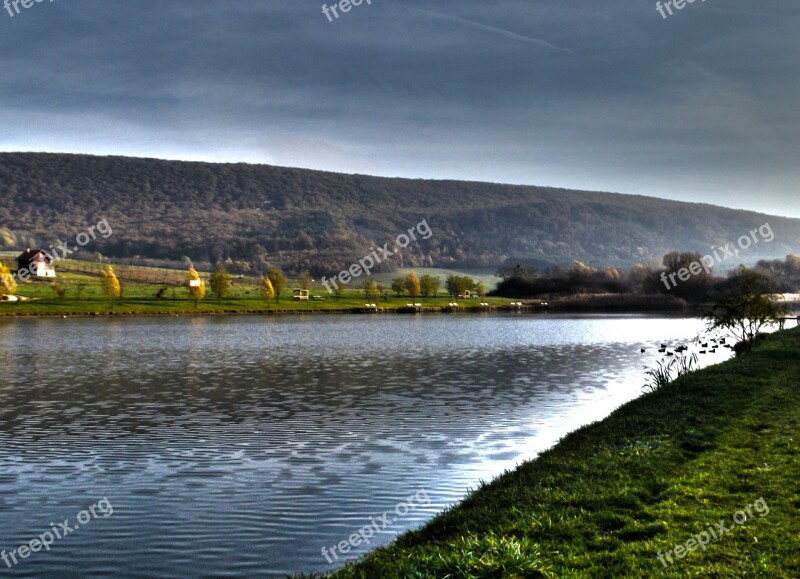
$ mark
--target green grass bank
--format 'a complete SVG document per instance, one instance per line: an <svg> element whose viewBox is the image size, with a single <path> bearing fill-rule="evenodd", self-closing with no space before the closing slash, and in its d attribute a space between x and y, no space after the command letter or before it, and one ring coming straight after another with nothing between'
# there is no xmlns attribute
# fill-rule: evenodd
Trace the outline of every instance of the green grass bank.
<svg viewBox="0 0 800 579"><path fill-rule="evenodd" d="M571 433L549 451L471 493L463 502L437 517L420 530L403 535L396 542L337 572L336 578L683 577L799 577L800 566L800 330L793 329L770 336L749 355L690 374L617 410L609 418ZM718 537L704 540L710 526Z"/></svg>
<svg viewBox="0 0 800 579"><path fill-rule="evenodd" d="M456 299L439 293L438 297L398 296L393 292L385 291L377 299L365 297L363 289L348 288L339 295L330 294L318 286L312 287L312 294L324 299L293 302L291 289L297 286L290 280L279 301L262 298L259 289L259 280L255 278L233 278L233 287L220 301L210 290L197 305L188 296L186 289L176 284L183 283L186 273L173 270L163 270L157 275L152 268L125 267L119 270L141 279L121 278L123 295L113 306L105 296L98 277L92 274L61 271L55 281L64 291L64 297L59 297L51 286L52 281L37 280L19 284L15 294L28 300L19 302L0 302L0 318L7 316L55 316L205 314L340 313L364 308L366 303L375 303L379 309L390 312L404 308L410 303L420 303L423 308L446 308L450 302L457 302L464 310L481 311L480 303L489 303L491 308L509 308L512 300L503 298ZM170 284L146 280L147 275L153 278L157 276L172 276Z"/></svg>
<svg viewBox="0 0 800 579"><path fill-rule="evenodd" d="M221 300L214 296L209 284L208 273L200 272L206 283L206 296L196 306L184 286L187 271L143 266L115 265L114 269L121 283L122 296L113 306L105 296L99 274L102 264L72 260L57 261L57 279L35 279L18 283L15 294L26 300L17 302L0 301L0 317L39 316L170 315L308 313L344 313L363 309L367 303L374 303L380 311L391 312L405 309L409 303L420 303L423 311L440 310L454 302L458 303L458 311L486 311L480 303L487 303L489 309L513 309L512 302L518 301L505 298L487 297L464 299L449 297L441 288L435 297L410 296L405 293L399 296L385 287L391 284L390 274L382 274L381 280L387 283L378 296L368 297L360 286L363 279L344 288L339 296L328 292L317 279L309 287L311 295L319 299L304 301L292 301L292 290L299 287L299 280L288 279L279 301L265 299L260 293L260 278L252 276L231 276L232 287ZM419 276L425 273L438 275L443 280L449 270L418 269ZM0 252L0 258L12 269L16 266L11 254ZM491 276L484 274L478 278L488 280ZM494 285L486 281L487 288Z"/></svg>

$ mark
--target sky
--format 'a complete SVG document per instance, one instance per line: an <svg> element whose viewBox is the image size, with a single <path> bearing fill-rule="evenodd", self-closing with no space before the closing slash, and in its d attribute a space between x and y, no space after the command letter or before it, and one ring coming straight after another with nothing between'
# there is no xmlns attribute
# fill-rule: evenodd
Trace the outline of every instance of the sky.
<svg viewBox="0 0 800 579"><path fill-rule="evenodd" d="M46 0L0 9L0 151L40 151L270 164L374 175L502 182L638 194L800 217L800 117L800 4L795 0L696 0L680 9L650 0L369 0L344 12L318 0Z"/></svg>

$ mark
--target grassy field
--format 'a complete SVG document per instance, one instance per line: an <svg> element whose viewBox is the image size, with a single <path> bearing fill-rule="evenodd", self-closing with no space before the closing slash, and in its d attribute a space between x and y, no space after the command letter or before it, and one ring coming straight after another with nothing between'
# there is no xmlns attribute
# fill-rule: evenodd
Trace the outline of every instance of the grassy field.
<svg viewBox="0 0 800 579"><path fill-rule="evenodd" d="M51 281L31 281L19 284L16 293L30 300L16 303L0 302L0 316L40 315L170 314L193 313L247 313L347 311L364 307L366 303L375 303L379 308L391 310L404 307L410 303L419 303L426 307L445 307L451 302L456 301L465 308L478 309L481 301L499 307L508 305L512 300L497 298L456 300L439 292L439 297L421 298L404 295L398 298L392 291L382 292L379 300L367 299L362 289L347 289L339 296L331 295L317 282L311 289L311 294L325 299L297 302L292 300L292 289L298 286L294 280L289 280L279 302L265 300L258 291L258 278L232 276L233 288L223 299L219 300L212 294L208 285L206 297L196 306L188 297L187 290L180 285L187 279L185 271L135 266L115 266L114 270L120 280L123 291L122 299L112 306L104 295L98 274L100 266L94 263L65 260L57 263L58 270L56 282L65 292L60 298L51 286ZM162 297L156 296L163 287Z"/></svg>
<svg viewBox="0 0 800 579"><path fill-rule="evenodd" d="M800 516L800 338L800 329L772 335L750 355L685 376L662 389L625 405L605 420L572 433L551 450L470 494L464 502L439 516L420 530L404 535L393 544L338 572L336 578L487 578L574 577L797 577L800 570Z"/></svg>

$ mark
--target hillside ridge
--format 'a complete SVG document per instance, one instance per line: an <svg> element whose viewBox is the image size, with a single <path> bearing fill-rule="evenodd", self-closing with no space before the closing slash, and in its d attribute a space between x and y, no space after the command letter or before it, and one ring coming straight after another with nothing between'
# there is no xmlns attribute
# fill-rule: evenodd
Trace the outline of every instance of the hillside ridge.
<svg viewBox="0 0 800 579"><path fill-rule="evenodd" d="M98 239L87 251L120 258L181 259L210 262L225 260L259 272L271 264L316 275L340 270L367 253L370 246L390 240L425 219L434 235L409 245L382 266L387 270L397 267L495 267L510 260L540 265L569 263L576 259L598 266L621 266L656 261L670 250L706 251L713 245L729 243L768 221L776 233L775 242L753 248L751 259L781 257L800 248L800 220L750 211L637 195L467 181L379 177L244 163L212 163L115 156L100 156L51 153L0 153L0 249L17 249L71 238L84 227L106 218L115 233L108 239Z"/></svg>

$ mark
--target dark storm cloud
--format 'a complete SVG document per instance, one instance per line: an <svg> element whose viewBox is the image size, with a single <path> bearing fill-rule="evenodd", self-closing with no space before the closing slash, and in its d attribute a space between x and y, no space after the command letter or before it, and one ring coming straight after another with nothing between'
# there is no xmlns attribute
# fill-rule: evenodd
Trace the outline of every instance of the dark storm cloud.
<svg viewBox="0 0 800 579"><path fill-rule="evenodd" d="M664 21L651 0L454 2L371 0L329 23L318 1L140 1L59 0L34 4L13 17L0 11L0 117L2 150L51 150L215 160L241 160L390 175L458 178L565 186L665 196L799 216L796 156L800 130L794 108L800 94L800 40L796 32L800 11L795 2L776 0L757 5L743 0L697 0Z"/></svg>

